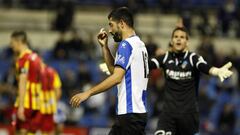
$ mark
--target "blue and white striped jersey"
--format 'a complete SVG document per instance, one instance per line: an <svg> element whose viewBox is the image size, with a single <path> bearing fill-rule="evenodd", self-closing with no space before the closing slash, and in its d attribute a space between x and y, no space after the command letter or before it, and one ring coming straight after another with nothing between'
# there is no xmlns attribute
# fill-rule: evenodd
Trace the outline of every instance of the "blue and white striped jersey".
<svg viewBox="0 0 240 135"><path fill-rule="evenodd" d="M117 87L118 88L117 97L117 106L116 110L118 115L130 113L145 113L147 112L146 107L146 95L148 79L149 70L148 65L148 54L145 45L140 39L138 36L132 36L128 38L119 43L119 45L116 53L115 62L115 66L119 66L123 68L126 72L124 77L121 82Z"/></svg>

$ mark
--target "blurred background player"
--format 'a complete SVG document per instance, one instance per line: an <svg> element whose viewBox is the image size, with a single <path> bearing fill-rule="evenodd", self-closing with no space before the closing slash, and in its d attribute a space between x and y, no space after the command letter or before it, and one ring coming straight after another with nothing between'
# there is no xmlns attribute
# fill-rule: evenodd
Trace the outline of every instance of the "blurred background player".
<svg viewBox="0 0 240 135"><path fill-rule="evenodd" d="M66 111L68 108L64 102L59 100L57 104L57 111L54 115L55 131L55 135L59 135L63 133L64 131L64 126L65 126L64 122L65 122L67 118L67 114Z"/></svg>
<svg viewBox="0 0 240 135"><path fill-rule="evenodd" d="M41 104L40 107L40 111L42 115L41 120L41 131L43 135L54 135L55 133L55 125L53 117L57 110L57 103L61 96L61 81L59 76L56 70L51 67L46 65L43 63L42 62L41 74L42 72L41 80L42 86L42 90L40 96L40 100Z"/></svg>
<svg viewBox="0 0 240 135"><path fill-rule="evenodd" d="M178 27L173 30L172 35L170 46L170 50L164 54L156 58L152 58L150 64L150 69L155 68L159 68L161 67L164 71L166 83L165 81L164 102L162 113L160 113L157 130L154 135L192 135L199 134L199 112L197 96L199 80L200 78L200 72L214 76L220 77L219 78L222 83L224 80L232 75L232 71L229 70L233 64L230 62L220 68L215 67L211 66L200 56L188 50L188 41L189 37L186 29L182 27Z"/></svg>
<svg viewBox="0 0 240 135"><path fill-rule="evenodd" d="M16 109L15 112L17 116L16 126L17 134L21 135L25 135L28 133L35 133L37 130L39 126L39 120L40 122L39 115L39 93L41 90L40 80L41 72L40 74L41 68L41 58L28 47L28 41L26 32L22 31L14 31L11 36L11 46L14 52L17 55L16 66L18 86L18 93L15 104Z"/></svg>
<svg viewBox="0 0 240 135"><path fill-rule="evenodd" d="M99 84L88 90L82 93L77 94L72 97L70 102L73 107L78 107L80 103L86 100L92 96L106 91L113 86L117 85L118 89L117 114L115 122L110 131L109 135L145 135L145 128L147 121L146 96L147 85L148 79L148 56L147 51L145 45L141 40L136 34L134 28L134 22L132 14L127 7L122 7L112 10L108 16L109 22L109 31L113 36L114 42L120 42L116 53L116 57L115 62L113 57L110 52L108 46L108 36L107 32L101 29L98 35L98 41L102 48L104 58L110 72L112 76L110 76Z"/></svg>

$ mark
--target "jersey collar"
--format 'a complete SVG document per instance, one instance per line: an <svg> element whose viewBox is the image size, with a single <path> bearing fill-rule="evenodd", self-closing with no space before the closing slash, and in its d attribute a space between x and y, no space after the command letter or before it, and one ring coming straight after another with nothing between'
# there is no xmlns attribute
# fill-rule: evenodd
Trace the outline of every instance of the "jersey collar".
<svg viewBox="0 0 240 135"><path fill-rule="evenodd" d="M188 51L188 50L185 52L184 59L187 57L189 52Z"/></svg>
<svg viewBox="0 0 240 135"><path fill-rule="evenodd" d="M33 52L31 50L27 49L25 50L21 53L20 54L18 58L20 58L24 56L25 54Z"/></svg>

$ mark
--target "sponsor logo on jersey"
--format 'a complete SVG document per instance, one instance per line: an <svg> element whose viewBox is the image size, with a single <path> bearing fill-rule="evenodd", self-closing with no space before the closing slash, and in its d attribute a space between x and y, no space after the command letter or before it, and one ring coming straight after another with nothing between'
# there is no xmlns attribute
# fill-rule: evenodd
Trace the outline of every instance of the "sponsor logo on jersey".
<svg viewBox="0 0 240 135"><path fill-rule="evenodd" d="M191 79L192 77L192 72L190 71L186 71L184 72L171 70L167 69L166 71L166 75L170 78L176 80L182 80Z"/></svg>

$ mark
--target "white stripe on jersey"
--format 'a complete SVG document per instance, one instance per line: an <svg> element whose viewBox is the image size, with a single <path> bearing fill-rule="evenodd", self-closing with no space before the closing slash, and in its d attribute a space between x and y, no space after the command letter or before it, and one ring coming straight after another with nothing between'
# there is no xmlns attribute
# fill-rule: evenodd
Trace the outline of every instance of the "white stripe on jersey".
<svg viewBox="0 0 240 135"><path fill-rule="evenodd" d="M159 67L160 69L160 65L157 59L156 58L152 58L151 61L155 63L158 69Z"/></svg>
<svg viewBox="0 0 240 135"><path fill-rule="evenodd" d="M165 63L168 57L169 52L167 51L163 60L163 65Z"/></svg>
<svg viewBox="0 0 240 135"><path fill-rule="evenodd" d="M194 53L193 52L190 56L190 62L191 66L195 66L193 64L193 56L197 55Z"/></svg>
<svg viewBox="0 0 240 135"><path fill-rule="evenodd" d="M126 85L118 85L117 87L118 91L117 94L118 98L116 99L118 99L117 104L118 102L117 108L117 110L116 108L118 114L125 114L127 112L127 108L126 106L127 102L126 97L126 91L123 90L126 90ZM121 84L125 84L125 77L124 77Z"/></svg>
<svg viewBox="0 0 240 135"><path fill-rule="evenodd" d="M199 64L204 63L202 64L207 64L207 63L203 58L201 55L198 59L198 61L196 65L197 69L199 65Z"/></svg>

